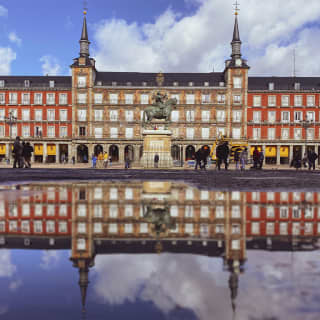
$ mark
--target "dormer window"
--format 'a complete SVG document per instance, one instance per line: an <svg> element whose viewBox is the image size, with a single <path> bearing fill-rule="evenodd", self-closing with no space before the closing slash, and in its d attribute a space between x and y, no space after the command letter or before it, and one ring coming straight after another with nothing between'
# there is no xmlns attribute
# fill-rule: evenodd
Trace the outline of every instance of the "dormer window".
<svg viewBox="0 0 320 320"><path fill-rule="evenodd" d="M272 82L271 81L268 85L268 89L270 90L274 90L274 83Z"/></svg>
<svg viewBox="0 0 320 320"><path fill-rule="evenodd" d="M132 86L132 82L127 82L126 85L128 86Z"/></svg>
<svg viewBox="0 0 320 320"><path fill-rule="evenodd" d="M97 81L97 86L102 86L102 82L101 81Z"/></svg>
<svg viewBox="0 0 320 320"><path fill-rule="evenodd" d="M55 81L54 80L50 80L49 82L49 86L50 88L54 88L55 86Z"/></svg>
<svg viewBox="0 0 320 320"><path fill-rule="evenodd" d="M24 87L28 88L29 86L30 88L30 81L28 80L24 80Z"/></svg>
<svg viewBox="0 0 320 320"><path fill-rule="evenodd" d="M0 88L4 88L5 85L5 81L4 80L0 80Z"/></svg>
<svg viewBox="0 0 320 320"><path fill-rule="evenodd" d="M223 82L219 82L219 87L224 87L225 83Z"/></svg>
<svg viewBox="0 0 320 320"><path fill-rule="evenodd" d="M204 86L207 87L209 86L209 82L204 82Z"/></svg>
<svg viewBox="0 0 320 320"><path fill-rule="evenodd" d="M117 86L117 82L116 81L112 81L112 86Z"/></svg>
<svg viewBox="0 0 320 320"><path fill-rule="evenodd" d="M178 82L174 81L176 82L173 82L173 86L178 86Z"/></svg>
<svg viewBox="0 0 320 320"><path fill-rule="evenodd" d="M142 86L146 87L147 86L147 82L142 82Z"/></svg>
<svg viewBox="0 0 320 320"><path fill-rule="evenodd" d="M296 90L300 90L300 83L296 82L295 84L294 82L294 89Z"/></svg>
<svg viewBox="0 0 320 320"><path fill-rule="evenodd" d="M195 84L193 82L189 82L188 84L189 86L193 86Z"/></svg>

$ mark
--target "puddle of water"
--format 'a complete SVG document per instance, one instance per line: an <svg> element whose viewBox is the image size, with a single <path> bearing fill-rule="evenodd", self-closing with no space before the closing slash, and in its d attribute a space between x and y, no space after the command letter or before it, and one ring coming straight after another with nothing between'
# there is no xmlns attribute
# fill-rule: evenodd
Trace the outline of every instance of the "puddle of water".
<svg viewBox="0 0 320 320"><path fill-rule="evenodd" d="M0 314L7 319L15 319L24 315L37 318L44 317L76 319L80 317L121 319L131 317L161 319L166 315L173 319L209 319L214 313L217 319L262 319L266 318L285 319L318 318L319 314L317 280L320 273L319 235L320 231L320 192L224 192L201 190L182 183L166 181L150 182L101 182L43 183L16 186L2 186L0 194Z"/></svg>

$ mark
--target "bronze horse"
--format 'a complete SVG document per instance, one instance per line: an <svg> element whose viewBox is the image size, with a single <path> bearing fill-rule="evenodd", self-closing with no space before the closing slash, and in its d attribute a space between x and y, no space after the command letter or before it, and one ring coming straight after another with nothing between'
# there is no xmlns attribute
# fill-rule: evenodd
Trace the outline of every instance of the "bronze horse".
<svg viewBox="0 0 320 320"><path fill-rule="evenodd" d="M161 104L149 106L144 109L143 118L143 123L149 123L154 119L165 119L165 121L170 121L171 112L173 108L177 103L177 101L175 98L171 98Z"/></svg>

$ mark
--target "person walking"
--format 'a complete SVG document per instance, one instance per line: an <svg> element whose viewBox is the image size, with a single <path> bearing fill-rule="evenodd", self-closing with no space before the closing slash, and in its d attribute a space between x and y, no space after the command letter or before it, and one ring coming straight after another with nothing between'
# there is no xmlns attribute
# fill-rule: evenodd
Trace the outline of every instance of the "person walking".
<svg viewBox="0 0 320 320"><path fill-rule="evenodd" d="M291 162L290 166L295 168L298 172L298 169L300 169L302 165L301 160L301 158L298 152L295 152L293 156L293 158Z"/></svg>
<svg viewBox="0 0 320 320"><path fill-rule="evenodd" d="M228 161L229 151L228 142L226 141L218 146L216 150L217 163L218 171L219 169L220 171L222 162L224 162L225 166L225 170L228 170Z"/></svg>
<svg viewBox="0 0 320 320"><path fill-rule="evenodd" d="M104 154L104 168L107 168L108 164L108 154L106 151Z"/></svg>
<svg viewBox="0 0 320 320"><path fill-rule="evenodd" d="M234 159L236 166L236 170L239 170L240 168L240 155L241 149L237 148L234 153Z"/></svg>
<svg viewBox="0 0 320 320"><path fill-rule="evenodd" d="M260 154L260 153L257 146L254 147L253 156L253 167L251 168L257 169L259 164Z"/></svg>
<svg viewBox="0 0 320 320"><path fill-rule="evenodd" d="M103 160L104 160L102 152L101 151L98 155L97 160L97 168L102 169L103 167Z"/></svg>
<svg viewBox="0 0 320 320"><path fill-rule="evenodd" d="M308 153L308 160L309 170L311 170L311 167L314 171L315 169L315 162L318 157L318 156L313 150L309 150Z"/></svg>
<svg viewBox="0 0 320 320"><path fill-rule="evenodd" d="M23 156L24 160L25 168L31 168L31 159L32 153L34 150L32 146L31 146L29 142L27 142L24 147L23 150Z"/></svg>
<svg viewBox="0 0 320 320"><path fill-rule="evenodd" d="M262 150L259 152L259 167L257 168L262 169L263 165L264 158L264 154Z"/></svg>
<svg viewBox="0 0 320 320"><path fill-rule="evenodd" d="M125 169L129 169L130 167L130 159L128 154L125 154Z"/></svg>
<svg viewBox="0 0 320 320"><path fill-rule="evenodd" d="M20 138L21 137L17 136L14 143L13 148L13 153L14 159L13 168L17 168L17 164L20 169L21 167L21 160L22 156L23 148L20 142Z"/></svg>
<svg viewBox="0 0 320 320"><path fill-rule="evenodd" d="M72 159L72 164L75 165L75 156L72 156L71 161Z"/></svg>
<svg viewBox="0 0 320 320"><path fill-rule="evenodd" d="M97 158L95 154L93 154L92 157L92 168L96 168Z"/></svg>
<svg viewBox="0 0 320 320"><path fill-rule="evenodd" d="M158 164L160 159L159 160L159 155L157 154L155 154L154 159L154 167L157 168L158 168Z"/></svg>
<svg viewBox="0 0 320 320"><path fill-rule="evenodd" d="M302 160L302 164L304 168L307 168L308 157L307 152L305 152L303 157Z"/></svg>
<svg viewBox="0 0 320 320"><path fill-rule="evenodd" d="M247 148L245 147L241 152L239 158L240 156L241 170L245 170L245 166L247 162L248 155L247 154Z"/></svg>
<svg viewBox="0 0 320 320"><path fill-rule="evenodd" d="M195 159L196 163L195 165L195 169L196 171L199 165L200 170L201 168L201 151L200 149L196 151L195 155Z"/></svg>

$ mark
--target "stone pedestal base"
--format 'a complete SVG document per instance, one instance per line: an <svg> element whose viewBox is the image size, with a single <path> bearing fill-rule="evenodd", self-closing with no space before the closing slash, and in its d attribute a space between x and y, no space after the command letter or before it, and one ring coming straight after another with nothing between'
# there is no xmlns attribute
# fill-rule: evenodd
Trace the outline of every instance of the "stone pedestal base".
<svg viewBox="0 0 320 320"><path fill-rule="evenodd" d="M143 130L144 141L143 150L143 155L141 159L141 163L144 168L155 168L155 164L154 159L156 154L160 155L159 156L158 168L169 168L173 167L173 162L171 154L171 137L172 133L168 130L159 129L159 130Z"/></svg>

